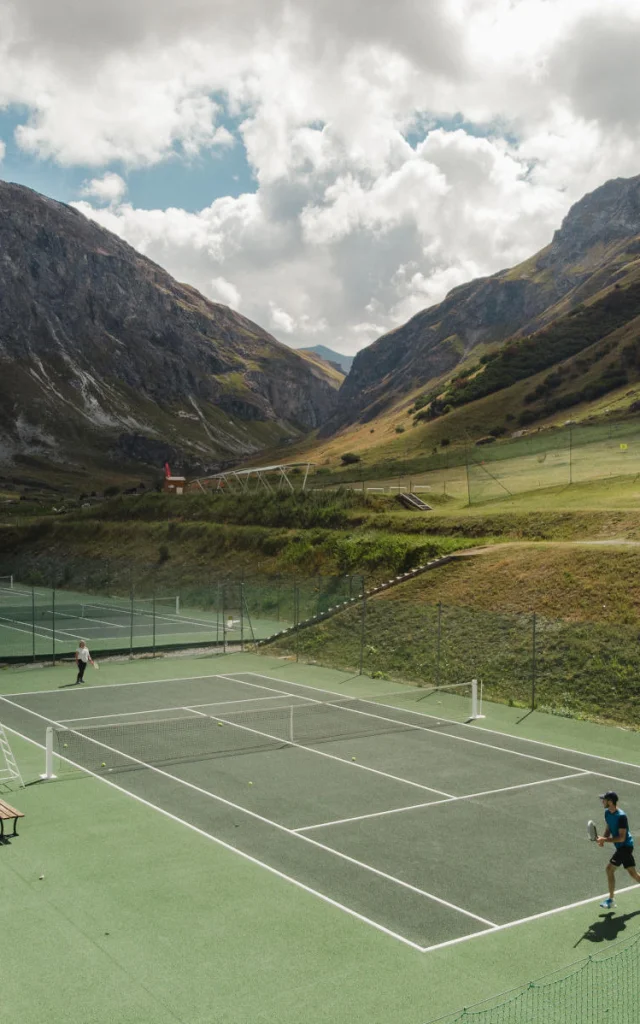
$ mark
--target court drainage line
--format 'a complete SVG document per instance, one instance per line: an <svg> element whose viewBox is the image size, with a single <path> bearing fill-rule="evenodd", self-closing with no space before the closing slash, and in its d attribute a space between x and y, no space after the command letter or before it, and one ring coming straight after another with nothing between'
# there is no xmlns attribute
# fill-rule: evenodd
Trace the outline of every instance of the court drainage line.
<svg viewBox="0 0 640 1024"><path fill-rule="evenodd" d="M155 714L172 711L194 710L201 707L221 707L228 704L232 704L251 703L261 701L278 700L283 698L279 695L267 697L261 697L243 698L234 700L215 702L210 702L188 706L184 705L169 707L117 713L112 713L103 715L83 716L76 718L64 719L60 722L65 725L72 722L102 720L108 718L116 718L125 717L133 715L144 715ZM58 691L47 691L52 693ZM298 698L301 700L307 699L305 698Z"/></svg>
<svg viewBox="0 0 640 1024"><path fill-rule="evenodd" d="M406 724L410 727L435 735L439 738L467 743L480 746L488 749L579 771L587 771L594 775L636 786L640 786L640 782L634 781L591 769L581 769L577 766L504 747L482 741L435 730L426 726ZM397 708L392 705L381 704L373 700L360 697L351 698L378 708L383 708L408 714L417 715L423 719L432 718L455 725L473 728L470 724L432 715L424 715L411 709ZM583 757L607 760L614 764L620 764L638 769L640 765L629 762L621 762L569 748L556 747L541 741L526 739L523 742L539 743L552 749L576 754ZM307 684L295 683L273 677L258 676L267 679L272 678L276 681L286 683L290 685L318 691L321 688L315 688ZM486 732L512 739L520 739L509 734L487 729L480 725L480 731ZM345 695L334 691L324 690L324 692L343 699ZM386 720L398 723L399 719L388 719L384 716L373 716ZM238 675L259 674L241 671ZM360 712L350 709L359 714L369 714L369 712ZM328 703L316 698L316 703ZM232 676L220 676L232 680ZM288 696L297 696L294 692ZM240 683L244 680L235 680Z"/></svg>
<svg viewBox="0 0 640 1024"><path fill-rule="evenodd" d="M293 836L307 843L410 891L427 898L495 929L500 926L491 921L398 878L306 836L298 833L283 825L183 779L138 758L85 735L75 730L67 730L105 750L126 758L139 766L156 773L205 796L247 815L290 836ZM36 712L32 712L11 701L6 701L21 710L26 711L54 726L63 728L60 723ZM63 754L58 756L68 760Z"/></svg>
<svg viewBox="0 0 640 1024"><path fill-rule="evenodd" d="M399 813L410 810L426 808L450 803L457 802L519 790L584 776L592 774L587 771L581 771L572 774L548 779L544 779L486 791L451 797L446 799L375 812L355 817L333 820L298 828L292 830L298 833L335 825L346 824Z"/></svg>
<svg viewBox="0 0 640 1024"><path fill-rule="evenodd" d="M351 768L364 770L400 783L443 796L450 799L452 795L431 787L409 780L391 774L360 763L352 761L326 751L322 751L310 746L264 732L226 719L221 715L208 715L203 712L197 711L198 715L218 721L222 721L227 725L270 740L336 761ZM195 706L185 707L186 710L195 710Z"/></svg>
<svg viewBox="0 0 640 1024"><path fill-rule="evenodd" d="M315 889L261 860L230 844L156 804L124 788L113 781L79 765L63 755L58 755L64 761L98 781L107 785L131 799L175 822L254 865L264 869L278 878L287 882L361 922L404 944L419 952L423 952L423 947L402 935ZM42 750L46 747L32 738L28 737L9 726L4 726L8 731Z"/></svg>

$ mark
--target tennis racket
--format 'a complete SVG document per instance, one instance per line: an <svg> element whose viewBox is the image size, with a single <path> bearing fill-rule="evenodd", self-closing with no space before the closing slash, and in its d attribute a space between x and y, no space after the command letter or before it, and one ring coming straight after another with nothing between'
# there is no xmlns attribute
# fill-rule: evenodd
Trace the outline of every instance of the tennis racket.
<svg viewBox="0 0 640 1024"><path fill-rule="evenodd" d="M99 670L99 666L97 662L95 661L94 660L93 666L95 670Z"/></svg>
<svg viewBox="0 0 640 1024"><path fill-rule="evenodd" d="M592 820L589 820L587 824L587 836L590 841L595 842L598 837L598 833L596 825Z"/></svg>

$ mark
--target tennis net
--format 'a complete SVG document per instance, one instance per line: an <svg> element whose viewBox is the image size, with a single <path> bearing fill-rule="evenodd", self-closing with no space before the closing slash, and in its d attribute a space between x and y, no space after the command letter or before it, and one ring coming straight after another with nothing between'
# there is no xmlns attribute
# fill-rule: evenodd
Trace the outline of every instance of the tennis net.
<svg viewBox="0 0 640 1024"><path fill-rule="evenodd" d="M463 719L469 720L476 702L477 683L473 682L437 689L443 699L450 698L466 709L464 714L455 719L440 717L380 703L380 699L344 698L323 702L303 703L215 715L193 714L180 717L151 719L73 727L56 726L47 728L45 778L82 768L98 774L147 766L155 766L279 748L289 745L303 745L408 731L416 732L444 727Z"/></svg>

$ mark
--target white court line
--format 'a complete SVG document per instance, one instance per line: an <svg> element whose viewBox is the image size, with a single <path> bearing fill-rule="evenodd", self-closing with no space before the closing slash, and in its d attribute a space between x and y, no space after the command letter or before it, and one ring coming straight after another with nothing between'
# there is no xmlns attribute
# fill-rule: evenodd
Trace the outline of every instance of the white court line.
<svg viewBox="0 0 640 1024"><path fill-rule="evenodd" d="M349 818L333 820L298 828L292 830L299 833L340 824L348 824L368 819L381 817L399 813L410 810L420 809L489 796L557 782L573 778L592 775L590 771L580 771L569 775L535 781L497 789L450 797L446 799L386 810Z"/></svg>
<svg viewBox="0 0 640 1024"><path fill-rule="evenodd" d="M52 635L54 631L43 625L38 625L34 627L28 622L23 622L23 620L0 617L0 623L3 628L26 633L33 636L35 629L47 630L45 633L35 633L35 636L41 639L51 640L55 639ZM70 636L77 640L77 633L67 633L66 631L56 628L55 636ZM10 622L13 623L20 622L24 625L31 627L27 629L22 629L14 625L5 625Z"/></svg>
<svg viewBox="0 0 640 1024"><path fill-rule="evenodd" d="M209 701L202 704L183 705L161 708L107 714L91 716L81 716L76 718L62 719L61 723L65 724L82 721L100 721L104 719L128 717L135 715L145 715L161 713L170 711L193 710L203 707L220 707L232 704L253 703L261 701L279 700L283 698L279 695L274 696L245 698L216 702ZM304 696L298 700L308 700Z"/></svg>
<svg viewBox="0 0 640 1024"><path fill-rule="evenodd" d="M578 771L586 770L577 765L566 764L560 761L529 754L506 747L431 729L426 726L414 726L407 723L409 728L415 728L426 732L439 738L472 744L488 749ZM255 675L260 678L269 679L289 685L331 694L337 697L345 698L344 693L313 687L307 684L295 683L274 677L262 676L257 673L240 670L237 674L248 675ZM543 745L552 749L598 760L606 760L612 763L640 769L640 765L627 762L618 762L610 758L602 758L598 755L589 754L582 751L559 747L544 743ZM437 717L432 715L424 715L420 712L383 704L370 699L352 696L351 699L376 707L416 715L422 718ZM587 769L593 775L635 786L640 786L640 781L635 781L591 769ZM510 734L477 727L483 732L489 732L506 738L521 741L519 737L515 737ZM454 720L448 719L441 716L437 720L472 729L472 725ZM527 739L521 742L537 743L541 741ZM221 675L222 678L233 679L231 675ZM354 712L361 714L373 714L368 712ZM399 719L389 719L397 724ZM385 716L373 716L385 720ZM317 698L316 703L325 703ZM296 695L289 692L290 697Z"/></svg>
<svg viewBox="0 0 640 1024"><path fill-rule="evenodd" d="M182 683L191 681L223 679L225 681L231 681L237 685L262 689L288 697L297 696L289 691L279 691L274 687L267 687L254 683L240 680L218 673L209 673L205 674L183 677L170 677L139 681L130 681L118 683L110 683L90 685L81 690L77 690L72 687L16 692L0 696L13 697L26 697L45 694L50 695L54 693L87 693L99 689L112 689L124 687L137 686L165 683Z"/></svg>
<svg viewBox="0 0 640 1024"><path fill-rule="evenodd" d="M9 619L4 617L0 617L0 626L5 629L27 633L31 636L35 635L33 627L27 629L23 629L15 625L7 625L7 623L13 623L20 622L23 620ZM52 638L46 634L38 633L36 631L35 636L40 639L50 640ZM47 628L45 627L34 627L37 628Z"/></svg>
<svg viewBox="0 0 640 1024"><path fill-rule="evenodd" d="M129 754L86 736L81 733L76 733L82 738L88 740L104 750L108 750L146 769L171 780L208 798L247 815L288 835L292 836L388 881L475 920L487 925L492 929L500 927L493 922L401 879L308 837L295 832L283 825L210 791L204 789L163 769L145 762ZM61 723L9 701L5 698L1 698L20 710L25 711L53 726L61 727Z"/></svg>
<svg viewBox="0 0 640 1024"><path fill-rule="evenodd" d="M421 947L421 952L425 953L456 945L466 941L488 935L493 935L511 928L545 918L602 900L609 895L608 892L599 895L580 900L569 904L513 921L491 928L425 947ZM616 895L638 889L638 885L631 885L616 889Z"/></svg>
<svg viewBox="0 0 640 1024"><path fill-rule="evenodd" d="M313 747L267 733L251 727L226 719L221 715L208 715L203 712L197 711L196 713L204 717L226 722L225 724L249 733L299 749L311 754L328 758L354 769L360 769L406 785L443 796L450 799L452 795L440 790L389 773L339 756L325 751L318 750ZM196 705L184 706L184 710L195 710Z"/></svg>
<svg viewBox="0 0 640 1024"><path fill-rule="evenodd" d="M419 952L423 952L423 947L334 899L241 850L227 843L221 839L119 785L113 781L84 768L67 758L63 758L67 762L100 782L109 786L146 807L181 825L230 852L259 867L339 910ZM43 750L46 749L43 745L7 726L6 730ZM484 930L479 934L485 934Z"/></svg>

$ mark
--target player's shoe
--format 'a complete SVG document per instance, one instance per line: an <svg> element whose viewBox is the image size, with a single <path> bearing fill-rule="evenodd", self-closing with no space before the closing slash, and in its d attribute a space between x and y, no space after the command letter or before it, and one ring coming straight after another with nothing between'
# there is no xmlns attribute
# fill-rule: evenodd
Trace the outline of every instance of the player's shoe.
<svg viewBox="0 0 640 1024"><path fill-rule="evenodd" d="M600 903L600 907L607 909L611 909L611 908L615 907L615 900L609 897Z"/></svg>

